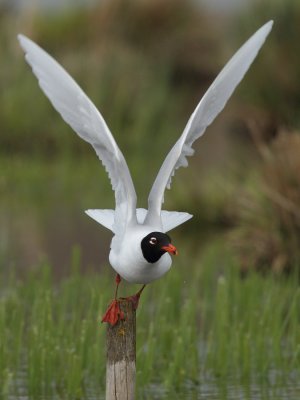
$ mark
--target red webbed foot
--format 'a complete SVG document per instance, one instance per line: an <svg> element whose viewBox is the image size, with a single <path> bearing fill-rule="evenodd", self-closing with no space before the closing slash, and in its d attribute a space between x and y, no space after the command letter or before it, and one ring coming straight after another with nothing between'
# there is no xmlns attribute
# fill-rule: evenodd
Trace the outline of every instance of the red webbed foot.
<svg viewBox="0 0 300 400"><path fill-rule="evenodd" d="M127 300L133 303L133 306L135 310L137 310L139 303L140 297L146 285L142 285L144 286L134 295L123 298L121 299Z"/></svg>
<svg viewBox="0 0 300 400"><path fill-rule="evenodd" d="M124 320L125 318L124 312L121 309L119 303L120 300L126 300L132 302L133 306L135 310L138 308L139 302L140 297L146 285L143 285L141 289L134 295L130 296L126 298L122 298L119 300L117 299L118 289L119 284L121 280L121 278L119 274L117 274L116 279L116 284L115 299L112 301L107 310L101 321L101 323L106 322L113 326L116 325L119 320Z"/></svg>
<svg viewBox="0 0 300 400"><path fill-rule="evenodd" d="M102 323L105 322L106 322L112 325L113 326L120 320L124 320L125 318L123 311L120 309L119 302L117 299L114 299L109 306L106 312L101 321Z"/></svg>

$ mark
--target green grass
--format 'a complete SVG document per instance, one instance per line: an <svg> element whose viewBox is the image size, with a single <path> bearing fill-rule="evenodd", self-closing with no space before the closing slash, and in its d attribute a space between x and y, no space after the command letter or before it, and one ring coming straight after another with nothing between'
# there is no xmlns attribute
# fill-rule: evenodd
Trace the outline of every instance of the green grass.
<svg viewBox="0 0 300 400"><path fill-rule="evenodd" d="M176 260L174 268L165 278L149 286L143 295L137 317L138 334L137 353L137 388L140 398L176 398L175 393L196 395L212 378L221 398L226 398L230 383L250 390L254 384L261 388L262 398L274 398L267 395L279 387L284 389L299 377L300 355L300 332L299 309L300 290L297 278L278 279L271 276L265 278L254 273L242 280L232 259L223 248L214 246L190 265L183 265L184 255ZM113 278L107 273L80 275L78 258L74 252L70 276L59 283L53 283L50 265L44 265L27 275L25 281L19 281L13 274L2 276L0 307L0 377L3 399L26 392L31 399L48 398L89 398L89 393L103 395L105 380L105 327L100 324L100 318L113 293ZM121 295L131 293L137 288L123 284ZM270 382L270 376L274 372L277 377L276 384ZM161 390L159 397L155 397L153 388Z"/></svg>
<svg viewBox="0 0 300 400"><path fill-rule="evenodd" d="M113 275L105 272L82 275L76 253L68 277L57 283L51 265L43 264L25 273L23 244L31 252L58 237L59 247L65 255L70 250L63 240L67 236L72 244L77 242L71 235L78 231L84 236L78 215L85 208L112 207L113 197L105 172L87 144L81 142L56 113L42 93L24 60L16 41L15 14L1 14L1 41L4 61L0 73L3 89L0 95L1 158L0 163L0 264L0 398L15 397L77 399L103 396L105 376L105 328L98 323L113 293ZM300 362L299 279L297 275L286 277L263 276L250 272L246 279L241 279L238 266L222 245L211 246L201 257L186 248L187 266L182 255L178 258L172 271L162 280L149 286L143 295L138 313L137 385L139 398L236 398L231 389L244 391L244 398L251 398L253 388L258 388L261 399L300 398L298 383ZM220 57L220 46L225 44L221 19L215 25L200 9L188 8L182 13L182 1L175 8L158 6L123 10L122 1L103 12L102 8L56 16L23 15L17 28L39 42L67 68L100 108L128 161L143 206L151 183L166 152L178 137L199 96L215 76ZM274 129L283 123L298 127L299 119L295 105L299 96L299 53L296 52L299 6L292 0L295 8L279 6L273 32L248 79L242 104L254 104L268 110ZM223 170L199 177L200 164L193 160L199 186L187 183L183 172L178 173L172 194L166 196L166 208L187 210L198 215L184 232L191 248L209 236L207 227L227 225L230 205L237 181ZM257 25L248 15L242 19L243 32L236 41L237 47ZM269 11L254 12L264 22L274 14L272 4ZM14 272L9 272L11 254L20 256ZM266 65L277 84L271 86L265 75ZM132 293L136 288L123 285L121 294ZM156 158L149 150L155 142ZM285 62L269 62L280 56ZM88 248L91 253L91 234ZM52 251L44 252L51 258Z"/></svg>

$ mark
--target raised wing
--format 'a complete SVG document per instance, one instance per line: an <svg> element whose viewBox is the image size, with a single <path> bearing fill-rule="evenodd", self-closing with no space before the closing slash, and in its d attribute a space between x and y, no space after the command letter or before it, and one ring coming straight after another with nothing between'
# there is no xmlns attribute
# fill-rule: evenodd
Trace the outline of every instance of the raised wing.
<svg viewBox="0 0 300 400"><path fill-rule="evenodd" d="M60 113L62 117L77 133L80 137L92 145L97 155L102 162L109 176L115 195L116 202L115 225L115 231L125 226L126 224L136 220L136 194L130 173L128 167L124 158L102 116L91 101L68 73L48 54L35 43L23 35L18 35L19 42L26 55L25 58L31 67L39 82L40 87L49 99L56 110Z"/></svg>
<svg viewBox="0 0 300 400"><path fill-rule="evenodd" d="M270 21L263 26L239 49L222 70L209 88L197 106L190 118L182 134L167 156L155 180L149 195L148 202L148 213L145 223L154 224L160 223L161 215L161 207L163 202L165 189L170 187L172 177L177 169L182 166L185 167L188 165L187 156L193 155L194 151L192 148L194 141L201 136L216 117L222 110L235 89L244 76L263 44L272 27L273 21Z"/></svg>

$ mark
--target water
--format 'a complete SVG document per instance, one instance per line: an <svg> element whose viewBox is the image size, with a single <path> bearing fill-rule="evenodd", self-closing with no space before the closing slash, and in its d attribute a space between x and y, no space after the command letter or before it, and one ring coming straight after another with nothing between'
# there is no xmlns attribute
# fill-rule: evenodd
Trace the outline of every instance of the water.
<svg viewBox="0 0 300 400"><path fill-rule="evenodd" d="M45 259L53 266L54 275L58 278L64 276L69 269L70 261L74 246L78 246L81 250L81 262L83 269L90 268L98 269L107 262L110 242L112 236L110 232L89 218L82 209L71 204L67 206L49 202L46 211L42 213L37 205L28 206L11 204L4 206L2 197L0 213L0 258L6 262L2 263L6 269L12 266L22 275L27 269L35 266Z"/></svg>
<svg viewBox="0 0 300 400"><path fill-rule="evenodd" d="M255 380L250 384L238 382L230 379L226 380L218 379L208 375L201 376L201 383L197 385L187 382L185 389L179 392L173 391L160 384L152 384L142 390L138 390L137 395L137 399L162 400L180 399L231 400L296 400L300 398L300 381L292 376L286 378L284 383L272 382L272 378L264 383L258 381L260 379ZM18 377L12 385L14 388L7 397L8 400L31 400L35 397L30 397L25 385L24 378L27 372L23 371ZM96 390L95 386L87 382L85 394L83 399L88 400L98 400L105 399L105 391ZM60 394L56 393L54 388L54 393L45 399L57 400L64 398ZM280 375L280 371L271 371L269 375ZM295 370L295 376L297 375Z"/></svg>
<svg viewBox="0 0 300 400"><path fill-rule="evenodd" d="M153 383L145 387L137 389L137 399L162 400L181 399L230 400L296 400L300 398L300 376L299 371L292 371L286 374L279 370L271 369L264 378L258 375L251 378L250 382L246 379L230 377L226 378L221 377L217 377L212 373L203 371L200 376L199 383L188 381L184 383L184 387L179 392L161 383ZM16 378L11 380L7 388L8 393L7 400L33 400L36 398L30 396L26 387L27 373L25 361L22 367L17 374ZM100 389L93 383L85 378L85 391L84 400L105 400L105 391ZM56 393L55 385L53 385L53 391L51 395L47 396L44 400L56 400L64 398L68 394Z"/></svg>

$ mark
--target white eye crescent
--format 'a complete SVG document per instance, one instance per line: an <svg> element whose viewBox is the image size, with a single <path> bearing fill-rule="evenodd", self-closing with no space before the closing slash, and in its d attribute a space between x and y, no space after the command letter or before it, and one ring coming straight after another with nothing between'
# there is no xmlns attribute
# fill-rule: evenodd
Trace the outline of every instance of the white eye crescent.
<svg viewBox="0 0 300 400"><path fill-rule="evenodd" d="M152 245L156 245L157 243L157 238L153 237L151 237L149 241L150 244Z"/></svg>

